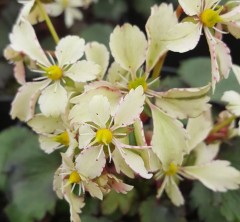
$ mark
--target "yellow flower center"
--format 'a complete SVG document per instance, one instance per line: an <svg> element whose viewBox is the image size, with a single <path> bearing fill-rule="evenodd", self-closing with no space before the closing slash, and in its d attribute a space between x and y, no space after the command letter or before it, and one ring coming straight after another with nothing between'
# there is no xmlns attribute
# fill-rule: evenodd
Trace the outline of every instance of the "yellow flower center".
<svg viewBox="0 0 240 222"><path fill-rule="evenodd" d="M81 178L77 171L75 170L74 172L73 170L69 176L68 182L71 184L75 183L79 183L81 180Z"/></svg>
<svg viewBox="0 0 240 222"><path fill-rule="evenodd" d="M137 78L134 80L129 82L128 84L128 88L129 90L134 89L135 89L139 86L142 86L145 93L145 91L146 91L148 87L146 81L144 77L139 77L141 78Z"/></svg>
<svg viewBox="0 0 240 222"><path fill-rule="evenodd" d="M70 1L66 0L62 0L62 4L65 9L68 5L68 2Z"/></svg>
<svg viewBox="0 0 240 222"><path fill-rule="evenodd" d="M63 73L62 69L58 66L57 65L53 65L45 69L46 73L46 74L48 77L49 78L53 80L58 80L62 78Z"/></svg>
<svg viewBox="0 0 240 222"><path fill-rule="evenodd" d="M112 132L108 129L102 128L104 129L99 129L96 134L96 138L95 140L99 143L106 145L110 144L112 141L113 136Z"/></svg>
<svg viewBox="0 0 240 222"><path fill-rule="evenodd" d="M173 163L170 163L168 170L164 173L167 174L165 175L172 176L176 174L178 170L178 166Z"/></svg>
<svg viewBox="0 0 240 222"><path fill-rule="evenodd" d="M69 144L69 136L67 132L68 131L64 131L64 132L54 137L53 136L53 140L63 145L68 146Z"/></svg>
<svg viewBox="0 0 240 222"><path fill-rule="evenodd" d="M214 27L216 24L217 23L222 21L222 19L219 14L220 14L220 13L222 9L222 7L220 8L216 11L215 11L211 9L207 9L203 11L200 17L201 20L204 25L210 28Z"/></svg>

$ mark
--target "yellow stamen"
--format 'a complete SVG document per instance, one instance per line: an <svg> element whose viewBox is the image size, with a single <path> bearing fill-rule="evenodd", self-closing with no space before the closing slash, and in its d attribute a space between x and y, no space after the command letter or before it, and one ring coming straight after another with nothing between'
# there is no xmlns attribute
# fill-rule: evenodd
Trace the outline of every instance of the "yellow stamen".
<svg viewBox="0 0 240 222"><path fill-rule="evenodd" d="M69 176L68 182L71 184L75 183L79 183L81 180L81 178L77 171L75 171L71 172L71 174Z"/></svg>
<svg viewBox="0 0 240 222"><path fill-rule="evenodd" d="M222 9L222 7L220 8L216 11L215 11L211 9L207 9L203 11L200 17L202 23L206 26L210 28L214 27L217 23L222 21L222 19L219 14L221 13Z"/></svg>
<svg viewBox="0 0 240 222"><path fill-rule="evenodd" d="M110 144L112 141L113 135L111 131L109 129L103 128L104 129L100 129L97 131L95 140L99 143L106 145Z"/></svg>
<svg viewBox="0 0 240 222"><path fill-rule="evenodd" d="M64 131L64 132L54 137L53 136L53 140L63 145L68 146L69 144L69 136L67 131Z"/></svg>
<svg viewBox="0 0 240 222"><path fill-rule="evenodd" d="M49 78L53 80L58 80L62 78L63 73L62 69L58 66L57 65L53 65L47 68L45 68L46 74L48 77Z"/></svg>
<svg viewBox="0 0 240 222"><path fill-rule="evenodd" d="M141 85L143 88L144 92L146 91L148 87L146 81L144 77L141 77L134 80L129 82L128 84L128 88L129 90L134 89L135 89L139 86Z"/></svg>
<svg viewBox="0 0 240 222"><path fill-rule="evenodd" d="M172 176L176 174L178 170L178 166L173 163L170 163L168 170L164 173L167 174L165 175Z"/></svg>

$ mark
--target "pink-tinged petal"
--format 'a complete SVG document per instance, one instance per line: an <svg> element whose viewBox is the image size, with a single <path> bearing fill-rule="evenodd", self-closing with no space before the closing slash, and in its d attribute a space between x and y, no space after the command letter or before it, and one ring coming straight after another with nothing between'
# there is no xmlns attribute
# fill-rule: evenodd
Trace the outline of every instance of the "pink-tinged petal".
<svg viewBox="0 0 240 222"><path fill-rule="evenodd" d="M116 172L119 173L121 172L130 178L134 178L134 173L132 169L126 164L118 149L115 149L112 154L112 158L115 166Z"/></svg>
<svg viewBox="0 0 240 222"><path fill-rule="evenodd" d="M235 38L239 39L240 37L240 22L229 22L227 25L228 30Z"/></svg>
<svg viewBox="0 0 240 222"><path fill-rule="evenodd" d="M227 110L228 110L232 113L237 116L240 116L240 94L232 90L231 91L227 91L223 93L225 94L222 96L221 100L227 103L227 107L226 105Z"/></svg>
<svg viewBox="0 0 240 222"><path fill-rule="evenodd" d="M143 63L145 59L145 57L147 46L147 42L144 34L137 26L133 26L127 23L122 26L117 26L112 33L110 37L110 48L113 56L115 60L121 67L130 72L134 75L138 69Z"/></svg>
<svg viewBox="0 0 240 222"><path fill-rule="evenodd" d="M204 165L184 167L183 170L185 173L189 175L203 183L205 186L214 191L224 192L230 189L237 189L239 188L240 180L240 172L230 165L230 162L221 160L216 160Z"/></svg>
<svg viewBox="0 0 240 222"><path fill-rule="evenodd" d="M240 5L239 5L235 7L231 10L226 13L222 14L221 17L223 21L223 23L225 23L227 25L232 22L235 23L233 22L238 22L240 18Z"/></svg>
<svg viewBox="0 0 240 222"><path fill-rule="evenodd" d="M240 84L240 66L236 65L232 65L232 70L236 77L239 84Z"/></svg>
<svg viewBox="0 0 240 222"><path fill-rule="evenodd" d="M114 118L114 128L126 126L131 124L134 123L135 120L139 118L140 115L143 110L143 107L145 99L145 94L144 94L142 86L140 86L135 89L131 89L131 91L120 101L119 105L116 110L116 112Z"/></svg>
<svg viewBox="0 0 240 222"><path fill-rule="evenodd" d="M220 145L220 143L216 143L208 145L202 142L194 148L194 151L196 158L194 165L200 165L207 164L216 158L217 155L219 151Z"/></svg>
<svg viewBox="0 0 240 222"><path fill-rule="evenodd" d="M17 117L18 118L23 121L27 121L33 117L36 103L41 91L42 90L51 82L48 80L40 82L33 82L27 83L19 88L18 92L12 103L10 114L13 119Z"/></svg>
<svg viewBox="0 0 240 222"><path fill-rule="evenodd" d="M86 191L88 191L92 197L95 197L101 200L103 199L103 194L101 190L98 185L98 184L95 183L91 181L88 181L85 183L84 184Z"/></svg>
<svg viewBox="0 0 240 222"><path fill-rule="evenodd" d="M113 183L112 181L111 186L117 193L121 193L126 194L127 192L132 190L133 188L133 186L123 183L121 180L116 181L118 180L113 180Z"/></svg>
<svg viewBox="0 0 240 222"><path fill-rule="evenodd" d="M210 106L208 103L210 99L208 95L208 91L210 90L210 84L206 86L199 88L179 88L171 89L165 92L154 92L154 93L156 97L156 105L162 110L166 113L176 118L182 119L192 117L196 117L200 115L203 111L208 110Z"/></svg>
<svg viewBox="0 0 240 222"><path fill-rule="evenodd" d="M56 55L58 62L59 65L62 66L69 64L73 64L83 56L85 44L85 40L77 36L68 36L61 39L56 47Z"/></svg>
<svg viewBox="0 0 240 222"><path fill-rule="evenodd" d="M44 134L44 133L48 134L49 133L53 133L57 130L63 130L63 132L65 128L64 128L62 120L59 118L57 118L47 117L41 114L37 114L27 123L36 133L40 134Z"/></svg>
<svg viewBox="0 0 240 222"><path fill-rule="evenodd" d="M186 131L185 131L181 122L169 116L161 111L160 109L153 105L150 106L152 112L153 122L153 135L151 143L153 152L157 155L163 165L163 169L168 169L169 165L173 162L178 165L182 165L181 164L183 160L183 155L188 151L187 141L186 137L187 137Z"/></svg>
<svg viewBox="0 0 240 222"><path fill-rule="evenodd" d="M40 148L45 152L48 154L52 153L54 150L55 152L55 150L60 148L61 144L55 141L54 141L52 137L44 136L40 135L39 138Z"/></svg>
<svg viewBox="0 0 240 222"><path fill-rule="evenodd" d="M215 86L217 82L219 82L223 77L227 79L232 66L232 61L229 49L225 43L218 39L213 37L208 28L204 28L204 29L209 47L211 59L212 75L212 85L213 91L215 90Z"/></svg>
<svg viewBox="0 0 240 222"><path fill-rule="evenodd" d="M111 109L110 104L107 98L107 97L100 95L95 95L89 102L89 111L88 111L91 117L91 121L98 125L101 128L106 128L106 124L110 118Z"/></svg>
<svg viewBox="0 0 240 222"><path fill-rule="evenodd" d="M99 74L101 71L101 67L97 64L93 62L84 60L82 60L73 64L64 74L66 76L67 76L76 82L85 82L90 81L96 79Z"/></svg>
<svg viewBox="0 0 240 222"><path fill-rule="evenodd" d="M213 122L211 117L210 108L208 111L204 112L199 116L195 118L190 118L188 121L188 123L186 129L188 133L190 138L188 142L189 148L188 152L189 152L194 149L197 145L206 139L209 133L213 126Z"/></svg>
<svg viewBox="0 0 240 222"><path fill-rule="evenodd" d="M146 28L148 39L148 46L146 62L146 72L150 72L151 69L155 66L159 59L167 50L166 46L166 42L164 40L166 32L173 26L177 24L178 20L176 16L176 13L174 12L172 4L169 4L163 3L158 6L156 5L151 8L151 14L146 24Z"/></svg>
<svg viewBox="0 0 240 222"><path fill-rule="evenodd" d="M88 61L91 61L97 64L101 67L101 71L98 75L98 78L101 79L103 78L107 69L109 63L110 55L108 51L108 50L104 44L101 44L97 42L91 42L86 45L85 51L86 57Z"/></svg>
<svg viewBox="0 0 240 222"><path fill-rule="evenodd" d="M40 45L40 44L37 38L34 30L30 23L25 20L20 23L14 26L13 29L12 33L10 35L11 47L15 50L19 52L22 52L30 57L30 58L47 67L51 65L44 52Z"/></svg>
<svg viewBox="0 0 240 222"><path fill-rule="evenodd" d="M144 178L149 179L152 177L152 174L147 171L145 167L144 163L141 157L137 154L127 149L123 149L123 154L122 156L126 163L135 173Z"/></svg>
<svg viewBox="0 0 240 222"><path fill-rule="evenodd" d="M180 190L179 189L179 188L174 179L175 178L169 177L167 184L166 182L165 190L168 196L171 200L174 205L176 206L180 206L184 204L184 199L182 194Z"/></svg>
<svg viewBox="0 0 240 222"><path fill-rule="evenodd" d="M179 3L183 9L186 14L190 16L196 15L200 14L200 12L202 8L202 2L204 1L200 0L179 0Z"/></svg>
<svg viewBox="0 0 240 222"><path fill-rule="evenodd" d="M76 168L79 174L82 175L87 178L93 179L101 175L101 174L106 163L106 158L104 152L100 152L102 153L99 155L100 149L100 147L92 147L84 150L79 154L75 161L76 161Z"/></svg>
<svg viewBox="0 0 240 222"><path fill-rule="evenodd" d="M25 74L25 70L24 63L21 61L17 62L15 62L14 67L14 76L17 81L20 85L22 85L26 83Z"/></svg>
<svg viewBox="0 0 240 222"><path fill-rule="evenodd" d="M194 49L198 43L201 35L202 30L202 26L200 23L184 22L185 23L180 23L172 27L166 34L165 39L166 43L166 47L171 51L183 53L188 51Z"/></svg>
<svg viewBox="0 0 240 222"><path fill-rule="evenodd" d="M39 102L40 109L45 116L57 117L64 113L67 106L68 100L67 92L65 88L62 86L61 86L60 82L56 81L56 82L50 85L43 90L39 98L38 104Z"/></svg>

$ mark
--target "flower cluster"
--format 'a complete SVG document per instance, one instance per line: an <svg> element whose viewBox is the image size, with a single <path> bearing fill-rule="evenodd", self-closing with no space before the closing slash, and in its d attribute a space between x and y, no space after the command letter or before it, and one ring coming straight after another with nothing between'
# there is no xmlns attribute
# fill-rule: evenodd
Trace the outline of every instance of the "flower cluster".
<svg viewBox="0 0 240 222"><path fill-rule="evenodd" d="M230 51L222 39L223 30L227 30L236 37L240 37L240 5L232 2L221 6L217 0L179 0L179 4L187 15L181 22L171 4L154 5L146 24L146 35L136 26L127 23L116 27L110 35L110 53L105 45L95 42L87 42L78 36L66 36L58 42L54 51L44 50L38 40L30 19L38 8L35 4L39 0L26 2L10 35L10 44L5 52L6 57L15 64L15 77L21 85L12 104L11 116L27 123L39 136L40 148L49 154L57 150L61 153L62 161L54 176L53 187L59 198L63 198L70 204L71 221L80 222L79 214L84 204L84 193L88 193L93 197L101 199L112 189L120 193L126 193L133 188L120 179L118 175L123 174L130 178L141 177L147 179L153 178L162 182L157 192L158 199L164 190L174 204L178 206L185 202L178 186L183 177L187 179L198 180L211 190L223 192L230 189L238 189L240 182L240 172L230 165L229 161L216 159L222 139L214 137L217 132L211 117L208 93L222 77L227 77L232 65ZM174 88L167 91L157 91L156 84L159 80L160 67L168 50L182 53L192 49L197 45L203 30L209 46L212 63L212 83L199 88ZM73 24L73 18L82 18L73 7L83 7L91 1L58 0L46 6L46 11L51 15L58 15L65 9L65 21L68 27ZM230 118L235 119L240 116L240 96L234 92L226 92L222 99L229 103L227 112L218 119L221 124ZM141 117L147 114L152 123L150 143L146 139L146 130ZM25 66L39 75L31 81L27 81L25 75ZM238 136L238 132L229 121L227 138ZM196 157L194 162L187 161L192 154ZM114 61L109 64L111 54ZM186 127L181 121L187 120Z"/></svg>

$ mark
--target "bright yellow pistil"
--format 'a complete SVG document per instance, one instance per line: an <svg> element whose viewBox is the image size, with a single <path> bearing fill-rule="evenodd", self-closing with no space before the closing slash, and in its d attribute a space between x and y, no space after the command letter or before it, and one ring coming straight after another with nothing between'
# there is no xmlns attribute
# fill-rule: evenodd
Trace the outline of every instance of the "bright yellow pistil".
<svg viewBox="0 0 240 222"><path fill-rule="evenodd" d="M54 137L53 136L53 140L63 145L68 146L69 144L69 136L67 131L64 131L64 132Z"/></svg>
<svg viewBox="0 0 240 222"><path fill-rule="evenodd" d="M168 170L164 173L169 176L173 176L177 173L178 169L178 166L173 163L170 163Z"/></svg>
<svg viewBox="0 0 240 222"><path fill-rule="evenodd" d="M211 9L207 9L202 12L201 17L201 22L206 26L210 28L214 27L217 23L222 21L222 19L219 14L222 10L222 8L220 8L216 11L215 11Z"/></svg>
<svg viewBox="0 0 240 222"><path fill-rule="evenodd" d="M58 66L57 65L53 65L45 69L46 73L46 74L48 77L49 78L53 80L58 80L62 78L63 73L62 69Z"/></svg>
<svg viewBox="0 0 240 222"><path fill-rule="evenodd" d="M103 128L104 129L99 129L96 134L96 139L95 137L96 142L106 145L110 144L112 141L113 135L111 131L109 129Z"/></svg>
<svg viewBox="0 0 240 222"><path fill-rule="evenodd" d="M81 180L81 178L77 171L75 170L74 172L73 170L69 176L68 182L71 184L75 183L79 183Z"/></svg>
<svg viewBox="0 0 240 222"><path fill-rule="evenodd" d="M128 84L128 88L129 90L134 89L135 89L139 86L141 85L143 88L144 92L146 91L148 87L146 81L144 77L141 77L134 80L129 82Z"/></svg>

